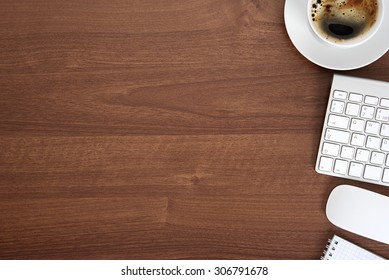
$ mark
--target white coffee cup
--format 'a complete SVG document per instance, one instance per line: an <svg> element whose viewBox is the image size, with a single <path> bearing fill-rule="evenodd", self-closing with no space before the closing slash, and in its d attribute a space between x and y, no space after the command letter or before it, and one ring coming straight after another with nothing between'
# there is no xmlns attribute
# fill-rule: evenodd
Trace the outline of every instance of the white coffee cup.
<svg viewBox="0 0 389 280"><path fill-rule="evenodd" d="M368 14L364 14L365 11L361 8L357 9L349 6L347 10L344 6L339 6L343 2L347 3L355 0L307 0L307 16L312 30L320 40L322 40L325 44L329 44L338 47L351 47L360 45L368 41L377 31L382 23L384 15L384 0L369 0L372 1L376 1L378 6L376 15L373 20ZM359 34L355 31L357 26L365 26L363 31L359 30ZM314 13L314 3L316 6L316 13ZM323 16L325 14L328 16Z"/></svg>

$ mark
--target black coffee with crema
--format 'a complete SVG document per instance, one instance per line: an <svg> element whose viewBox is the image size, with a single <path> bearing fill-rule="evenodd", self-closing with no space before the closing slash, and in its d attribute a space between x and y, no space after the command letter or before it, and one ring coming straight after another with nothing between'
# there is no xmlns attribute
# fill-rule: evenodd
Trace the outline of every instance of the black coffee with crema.
<svg viewBox="0 0 389 280"><path fill-rule="evenodd" d="M366 36L372 28L376 22L379 11L379 7L378 0L312 0L311 7L311 17L314 26L320 35L334 43L350 42L354 40L358 41Z"/></svg>

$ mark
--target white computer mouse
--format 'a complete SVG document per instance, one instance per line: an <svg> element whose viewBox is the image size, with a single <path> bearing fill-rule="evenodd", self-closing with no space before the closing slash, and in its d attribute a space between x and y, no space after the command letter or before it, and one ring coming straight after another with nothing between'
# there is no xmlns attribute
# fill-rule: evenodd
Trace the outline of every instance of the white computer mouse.
<svg viewBox="0 0 389 280"><path fill-rule="evenodd" d="M333 189L328 199L326 207L326 213L327 217L331 223L343 229L368 238L384 243L389 244L389 197L370 191L360 188L348 185L339 185Z"/></svg>

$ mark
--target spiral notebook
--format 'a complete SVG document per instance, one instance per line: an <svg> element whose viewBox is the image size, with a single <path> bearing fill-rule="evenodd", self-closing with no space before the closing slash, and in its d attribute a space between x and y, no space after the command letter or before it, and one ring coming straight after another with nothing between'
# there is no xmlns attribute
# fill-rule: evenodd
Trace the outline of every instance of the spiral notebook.
<svg viewBox="0 0 389 280"><path fill-rule="evenodd" d="M325 250L321 259L324 260L383 260L385 259L348 241L336 235L334 235L332 239L329 239Z"/></svg>

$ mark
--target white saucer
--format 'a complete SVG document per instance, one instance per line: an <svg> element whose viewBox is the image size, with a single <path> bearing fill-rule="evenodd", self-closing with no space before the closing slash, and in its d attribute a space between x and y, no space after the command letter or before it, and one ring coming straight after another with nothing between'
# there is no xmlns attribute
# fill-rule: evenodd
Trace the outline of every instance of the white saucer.
<svg viewBox="0 0 389 280"><path fill-rule="evenodd" d="M309 60L318 65L329 69L338 70L350 70L363 67L375 61L385 54L389 48L389 5L384 5L384 15L381 26L373 36L367 41L359 45L348 47L338 47L327 44L317 37L310 25L307 14L307 0L285 0L284 18L287 32L292 42L300 53Z"/></svg>

